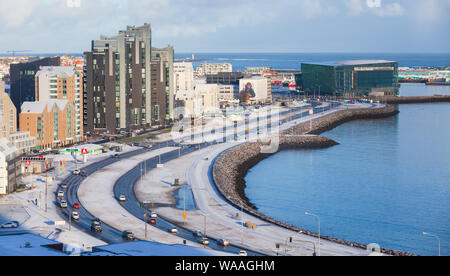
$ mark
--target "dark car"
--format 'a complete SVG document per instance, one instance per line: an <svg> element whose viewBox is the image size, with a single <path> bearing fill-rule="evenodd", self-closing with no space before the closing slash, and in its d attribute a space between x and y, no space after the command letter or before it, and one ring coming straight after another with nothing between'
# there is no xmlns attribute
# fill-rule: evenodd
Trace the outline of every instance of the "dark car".
<svg viewBox="0 0 450 276"><path fill-rule="evenodd" d="M193 236L199 238L203 237L203 233L202 235L201 231L197 230L193 232Z"/></svg>
<svg viewBox="0 0 450 276"><path fill-rule="evenodd" d="M135 239L135 237L133 233L129 231L124 231L123 230L122 235L123 240L130 241L134 241Z"/></svg>
<svg viewBox="0 0 450 276"><path fill-rule="evenodd" d="M118 154L114 154L114 156L112 156L116 159L119 159L120 157L120 155Z"/></svg>
<svg viewBox="0 0 450 276"><path fill-rule="evenodd" d="M80 174L82 177L87 177L88 176L86 172L85 171L81 171Z"/></svg>
<svg viewBox="0 0 450 276"><path fill-rule="evenodd" d="M102 228L101 225L98 224L94 224L94 222L91 226L91 231L97 233L98 233L102 232Z"/></svg>

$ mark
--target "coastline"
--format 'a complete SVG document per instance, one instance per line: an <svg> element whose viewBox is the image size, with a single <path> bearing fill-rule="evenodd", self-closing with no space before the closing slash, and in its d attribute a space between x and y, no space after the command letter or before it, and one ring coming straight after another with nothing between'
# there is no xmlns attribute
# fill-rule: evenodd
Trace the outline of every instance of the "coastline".
<svg viewBox="0 0 450 276"><path fill-rule="evenodd" d="M246 186L245 177L248 171L258 163L276 153L269 154L261 153L262 142L252 142L239 145L224 152L217 157L212 167L212 175L214 183L218 190L231 204L237 208L242 208L248 213L266 221L293 231L299 232L301 231L308 236L318 237L318 234L277 220L259 212L246 196L245 191ZM376 108L354 109L342 110L326 116L318 118L311 122L306 122L293 127L283 132L280 136L280 146L278 152L287 149L315 149L331 147L339 143L322 136L314 136L334 128L344 123L352 120L384 118L396 115L400 112L393 106L387 106L383 108ZM352 242L327 236L321 236L322 239L349 246L363 249L367 249L367 245L362 243ZM383 248L381 252L388 255L399 256L411 256L412 254L396 250L385 249Z"/></svg>

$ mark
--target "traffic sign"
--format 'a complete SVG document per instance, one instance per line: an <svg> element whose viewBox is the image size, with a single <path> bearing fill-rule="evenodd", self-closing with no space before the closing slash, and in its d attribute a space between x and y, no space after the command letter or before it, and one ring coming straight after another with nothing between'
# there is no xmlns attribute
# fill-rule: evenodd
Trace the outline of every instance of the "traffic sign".
<svg viewBox="0 0 450 276"><path fill-rule="evenodd" d="M86 149L82 149L81 152L83 154L88 154L88 150Z"/></svg>

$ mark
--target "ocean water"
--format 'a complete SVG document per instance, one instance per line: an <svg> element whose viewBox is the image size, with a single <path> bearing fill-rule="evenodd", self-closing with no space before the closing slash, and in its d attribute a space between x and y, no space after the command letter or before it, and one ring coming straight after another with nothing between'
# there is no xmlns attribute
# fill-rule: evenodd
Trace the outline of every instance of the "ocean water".
<svg viewBox="0 0 450 276"><path fill-rule="evenodd" d="M256 205L261 212L282 221L313 231L318 231L316 218L304 215L305 211L316 214L321 218L321 234L363 243L377 243L382 247L400 250L423 255L438 255L438 245L435 239L423 236L421 232L428 232L441 237L441 254L450 256L450 103L426 104L400 105L400 114L391 118L375 120L362 120L349 122L323 134L341 144L328 149L312 150L283 151L261 162L249 171L246 177L247 187L245 192L252 203Z"/></svg>

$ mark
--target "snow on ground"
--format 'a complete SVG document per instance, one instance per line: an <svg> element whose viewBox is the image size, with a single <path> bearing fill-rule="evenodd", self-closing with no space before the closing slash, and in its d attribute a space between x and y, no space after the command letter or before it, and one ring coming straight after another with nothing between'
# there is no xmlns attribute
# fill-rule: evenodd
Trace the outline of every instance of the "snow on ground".
<svg viewBox="0 0 450 276"><path fill-rule="evenodd" d="M89 176L86 180L82 182L78 191L78 196L82 205L94 216L99 218L105 223L121 231L127 230L133 232L138 239L145 240L145 233L144 222L139 218L135 217L122 207L115 197L113 190L115 182L123 175L143 161L167 152L173 151L179 148L170 147L156 150L133 157L122 160L104 168ZM148 225L148 240L171 244L183 244L183 239L177 236ZM187 245L199 247L199 244L187 241Z"/></svg>
<svg viewBox="0 0 450 276"><path fill-rule="evenodd" d="M185 225L182 219L183 211L170 206L163 206L156 209L159 214L191 230L203 230L206 215L207 235L216 239L224 238L239 246L243 240L246 247L263 253L272 255L285 253L275 251L276 243L285 244L289 237L306 241L318 243L317 239L269 224L255 217L244 214L240 214L240 210L230 206L216 190L208 177L208 169L213 159L221 152L237 144L235 143L227 143L198 151L166 163L164 168L150 171L146 177L136 185L136 194L140 201L152 201L156 193L164 191L164 196L159 197L157 203L174 203L173 193L176 188L171 185L174 178L180 178L180 184L188 183L193 191L197 207L201 210L186 211L188 220ZM321 240L321 255L368 255L366 251L341 245L327 241ZM313 251L312 244L297 242L287 249L287 255L311 255ZM301 118L283 125L281 131L294 125L314 118L318 118L344 108L344 107L325 112ZM242 222L250 221L259 225L255 231L242 228ZM155 194L147 192L153 190Z"/></svg>
<svg viewBox="0 0 450 276"><path fill-rule="evenodd" d="M70 175L75 168L81 168L109 157L116 152L109 152L89 157L87 162L83 164L80 156L76 165L73 157L69 155L55 154L49 154L48 157L66 161L66 167L64 171L52 171L47 174L50 177L54 177L54 180L48 180L48 189L47 212L45 212L45 180L46 174L37 175L29 175L22 178L22 182L32 189L22 192L17 192L0 198L0 224L10 221L17 221L21 224L17 231L26 231L63 243L71 245L81 248L89 248L96 246L105 245L105 243L74 227L68 232L68 224L61 226L55 226L55 221L65 221L65 219L59 211L59 207L56 203L56 190L61 181ZM122 153L139 149L138 147L124 146ZM6 230L0 230L0 235ZM37 198L37 206L35 203Z"/></svg>

